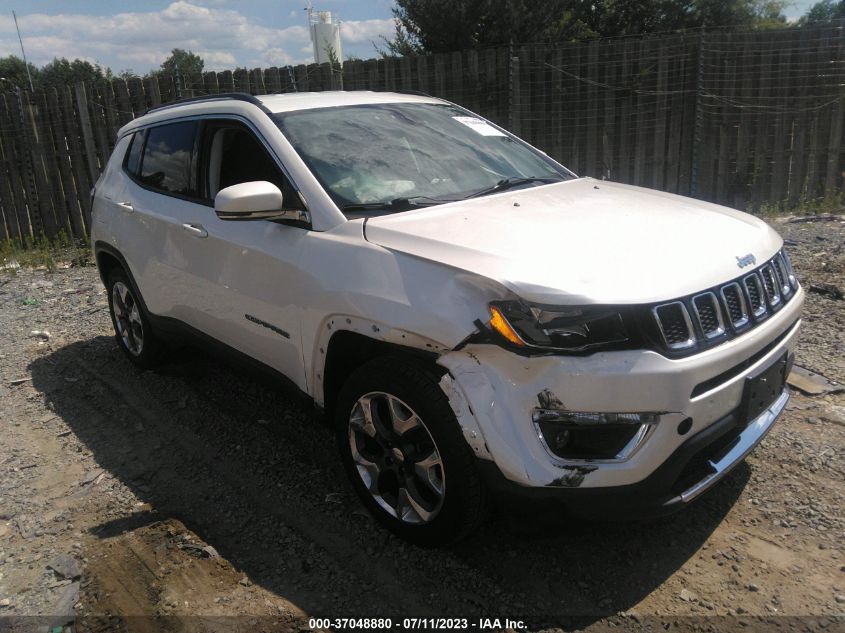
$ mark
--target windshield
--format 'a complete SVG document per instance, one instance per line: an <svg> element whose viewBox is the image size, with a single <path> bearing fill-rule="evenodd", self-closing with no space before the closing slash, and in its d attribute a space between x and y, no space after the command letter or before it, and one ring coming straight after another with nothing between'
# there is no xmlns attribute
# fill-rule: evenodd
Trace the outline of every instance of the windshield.
<svg viewBox="0 0 845 633"><path fill-rule="evenodd" d="M453 105L426 103L392 103L349 106L287 112L274 115L277 124L316 177L341 209L349 216L381 214L487 194L517 186L531 186L573 178L571 173L518 139Z"/></svg>

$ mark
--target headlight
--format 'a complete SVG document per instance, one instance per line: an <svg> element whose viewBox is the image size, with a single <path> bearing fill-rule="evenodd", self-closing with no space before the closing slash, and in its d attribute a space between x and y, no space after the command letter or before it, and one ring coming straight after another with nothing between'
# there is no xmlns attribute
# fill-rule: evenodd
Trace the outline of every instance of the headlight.
<svg viewBox="0 0 845 633"><path fill-rule="evenodd" d="M621 313L611 308L590 306L582 307L556 307L531 305L517 301L503 301L490 303L491 320L489 326L512 345L527 348L538 348L577 353L626 343L630 338Z"/></svg>

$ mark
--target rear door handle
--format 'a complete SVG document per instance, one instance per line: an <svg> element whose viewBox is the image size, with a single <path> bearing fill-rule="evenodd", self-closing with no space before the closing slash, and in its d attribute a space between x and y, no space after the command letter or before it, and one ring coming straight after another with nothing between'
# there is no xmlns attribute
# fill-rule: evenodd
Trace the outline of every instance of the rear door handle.
<svg viewBox="0 0 845 633"><path fill-rule="evenodd" d="M187 223L182 224L182 228L190 234L196 237L202 238L206 238L208 235L207 229L206 231L203 226L199 224Z"/></svg>
<svg viewBox="0 0 845 633"><path fill-rule="evenodd" d="M117 202L116 204L121 210L125 212L130 213L134 212L134 208L131 202Z"/></svg>

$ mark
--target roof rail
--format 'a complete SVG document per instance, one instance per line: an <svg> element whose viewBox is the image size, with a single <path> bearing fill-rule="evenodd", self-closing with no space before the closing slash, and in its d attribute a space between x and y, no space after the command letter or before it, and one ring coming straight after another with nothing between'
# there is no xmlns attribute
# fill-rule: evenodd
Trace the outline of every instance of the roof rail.
<svg viewBox="0 0 845 633"><path fill-rule="evenodd" d="M418 90L408 89L391 89L389 90L384 90L387 92L393 92L399 94L404 94L418 96L422 96L432 98L438 98L426 92Z"/></svg>
<svg viewBox="0 0 845 633"><path fill-rule="evenodd" d="M154 112L188 103L195 103L208 101L225 100L235 100L247 102L257 106L267 113L271 112L258 98L251 94L243 92L231 92L229 93L223 93L193 97L182 98L159 105L148 108L144 113L145 115Z"/></svg>

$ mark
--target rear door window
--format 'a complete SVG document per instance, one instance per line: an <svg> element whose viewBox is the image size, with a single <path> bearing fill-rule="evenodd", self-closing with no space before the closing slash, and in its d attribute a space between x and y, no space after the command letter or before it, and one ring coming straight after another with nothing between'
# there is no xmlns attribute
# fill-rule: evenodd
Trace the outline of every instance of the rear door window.
<svg viewBox="0 0 845 633"><path fill-rule="evenodd" d="M198 124L195 120L152 127L148 132L141 166L140 181L145 185L163 192L193 198L197 197L195 171L196 139Z"/></svg>
<svg viewBox="0 0 845 633"><path fill-rule="evenodd" d="M124 165L127 172L137 177L139 173L143 148L143 143L145 131L141 131L133 134L126 156Z"/></svg>

